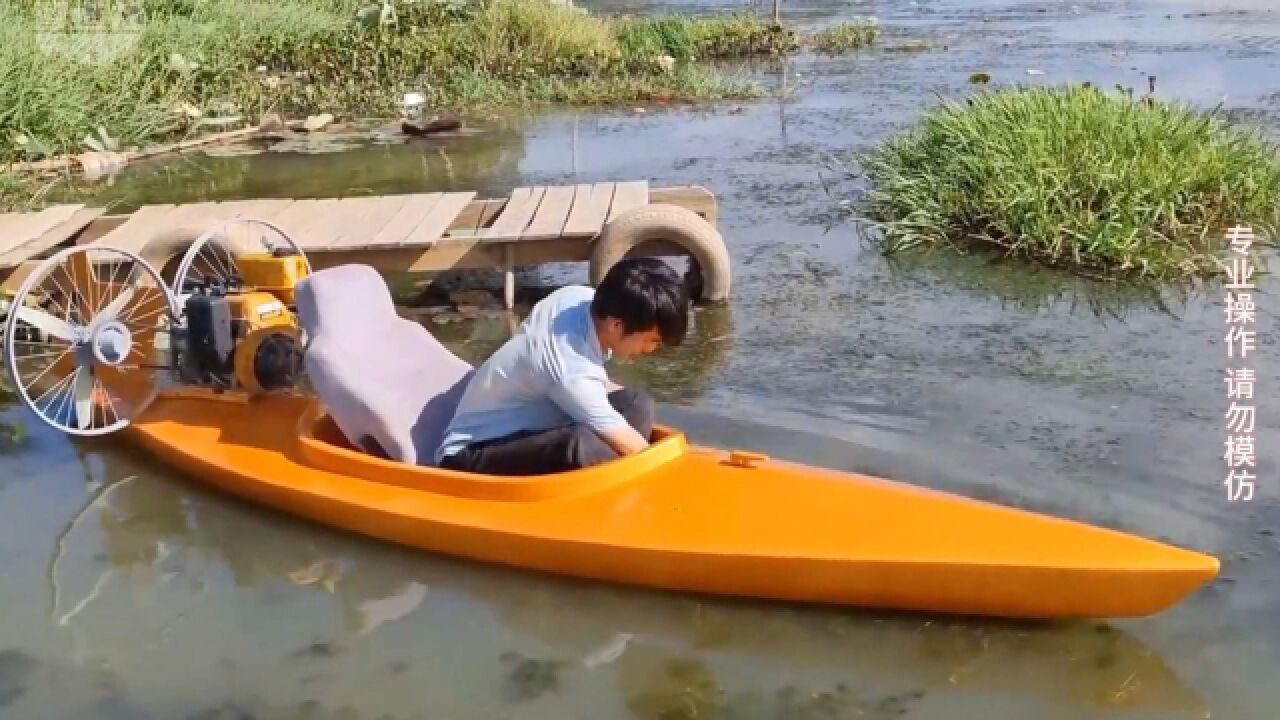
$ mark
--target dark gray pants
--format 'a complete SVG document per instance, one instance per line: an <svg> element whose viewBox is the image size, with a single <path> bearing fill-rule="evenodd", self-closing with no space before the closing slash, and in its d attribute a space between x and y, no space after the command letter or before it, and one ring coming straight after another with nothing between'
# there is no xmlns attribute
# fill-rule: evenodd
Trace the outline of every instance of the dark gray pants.
<svg viewBox="0 0 1280 720"><path fill-rule="evenodd" d="M497 475L532 475L562 472L594 465L617 457L617 453L588 426L578 423L574 423L541 431L523 431L506 436L472 444L451 456L446 456L440 465L446 469ZM651 437L654 420L654 403L651 397L641 391L630 389L621 389L609 394L610 404L646 439Z"/></svg>

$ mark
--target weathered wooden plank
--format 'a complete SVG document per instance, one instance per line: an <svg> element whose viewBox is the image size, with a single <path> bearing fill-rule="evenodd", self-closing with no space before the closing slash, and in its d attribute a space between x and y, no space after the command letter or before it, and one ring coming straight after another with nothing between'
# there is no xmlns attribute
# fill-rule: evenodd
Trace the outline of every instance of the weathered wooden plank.
<svg viewBox="0 0 1280 720"><path fill-rule="evenodd" d="M84 208L84 204L66 204L46 208L39 213L41 220L39 233L32 233L33 238L44 232L49 230L68 219L78 211Z"/></svg>
<svg viewBox="0 0 1280 720"><path fill-rule="evenodd" d="M68 219L84 206L80 204L50 206L36 212L7 214L0 226L0 254L5 254L38 238L46 232Z"/></svg>
<svg viewBox="0 0 1280 720"><path fill-rule="evenodd" d="M486 237L498 235L508 235L511 229L517 229L522 230L527 223L528 217L525 212L529 200L539 188L535 187L516 187L511 193L492 225L482 230L481 237Z"/></svg>
<svg viewBox="0 0 1280 720"><path fill-rule="evenodd" d="M337 229L336 225L340 224L343 212L341 199L329 198L314 201L308 211L308 217L298 220L293 226L297 229L290 234L303 250L322 250L329 246Z"/></svg>
<svg viewBox="0 0 1280 720"><path fill-rule="evenodd" d="M576 186L556 186L547 188L544 196L533 218L521 236L520 240L546 240L560 237L562 233L576 194Z"/></svg>
<svg viewBox="0 0 1280 720"><path fill-rule="evenodd" d="M333 248L361 247L367 245L370 239L379 233L398 213L408 200L409 195L392 195L365 198L347 219L343 231L333 244Z"/></svg>
<svg viewBox="0 0 1280 720"><path fill-rule="evenodd" d="M170 227L167 218L176 206L172 204L143 205L122 225L98 238L91 244L99 246L106 245L139 253L150 239L163 229Z"/></svg>
<svg viewBox="0 0 1280 720"><path fill-rule="evenodd" d="M328 227L313 231L313 241L316 248L332 249L340 246L344 237L357 232L364 215L368 210L368 204L375 199L363 196L337 199Z"/></svg>
<svg viewBox="0 0 1280 720"><path fill-rule="evenodd" d="M430 213L399 245L403 246L430 245L439 240L452 225L455 219L467 206L475 196L475 191L446 193L435 206Z"/></svg>
<svg viewBox="0 0 1280 720"><path fill-rule="evenodd" d="M367 198L346 197L326 200L316 209L317 217L303 229L299 243L304 249L327 250L333 248L341 234L346 228L351 218L358 213L358 208Z"/></svg>
<svg viewBox="0 0 1280 720"><path fill-rule="evenodd" d="M7 297L12 298L16 294L22 284L34 271L39 264L39 261L29 260L21 263L12 269L7 269L0 271L0 297Z"/></svg>
<svg viewBox="0 0 1280 720"><path fill-rule="evenodd" d="M631 181L618 183L606 222L611 221L624 212L649 203L648 181Z"/></svg>
<svg viewBox="0 0 1280 720"><path fill-rule="evenodd" d="M511 198L504 210L482 236L486 242L509 242L519 240L535 214L543 199L547 189L544 185L535 187L517 188L512 192Z"/></svg>
<svg viewBox="0 0 1280 720"><path fill-rule="evenodd" d="M650 203L668 203L677 205L687 208L701 216L714 226L718 224L718 205L715 195L708 189L701 186L691 185L660 188L650 188Z"/></svg>
<svg viewBox="0 0 1280 720"><path fill-rule="evenodd" d="M471 238L477 237L484 232L487 225L493 221L506 205L507 199L485 199L483 200L473 200L455 219L453 225L445 232L445 237L454 238L458 237Z"/></svg>
<svg viewBox="0 0 1280 720"><path fill-rule="evenodd" d="M405 196L405 202L383 227L372 235L365 244L366 247L375 247L387 245L396 246L402 243L428 216L444 196L444 193L424 193Z"/></svg>
<svg viewBox="0 0 1280 720"><path fill-rule="evenodd" d="M594 237L600 233L608 213L616 188L616 183L597 183L593 185L576 185L573 206L561 233L566 237Z"/></svg>
<svg viewBox="0 0 1280 720"><path fill-rule="evenodd" d="M316 209L322 201L314 199L297 199L287 207L272 218L272 222L302 246L300 231L313 219Z"/></svg>
<svg viewBox="0 0 1280 720"><path fill-rule="evenodd" d="M11 240L8 238L16 238L19 222L29 222L28 217L30 213L13 212L8 213L0 213L0 252L5 252L10 248L18 244L17 240Z"/></svg>
<svg viewBox="0 0 1280 720"><path fill-rule="evenodd" d="M274 198L254 200L238 200L222 202L217 218L217 224L230 228L254 227L247 221L268 221L274 223L275 219L283 214L297 201L287 198ZM260 232L264 235L275 235L269 229L260 228L252 232Z"/></svg>
<svg viewBox="0 0 1280 720"><path fill-rule="evenodd" d="M245 219L271 221L289 208L295 201L290 198L270 198L251 200L235 204L233 217Z"/></svg>
<svg viewBox="0 0 1280 720"><path fill-rule="evenodd" d="M203 232L215 226L229 210L217 201L209 201L184 204L176 206L165 218L165 229L184 227L189 227Z"/></svg>
<svg viewBox="0 0 1280 720"><path fill-rule="evenodd" d="M76 237L76 246L93 244L106 234L121 226L130 219L130 215L124 214L104 214L93 220L86 229Z"/></svg>
<svg viewBox="0 0 1280 720"><path fill-rule="evenodd" d="M31 223L30 213L13 212L0 214L0 255L23 244L26 233L22 225Z"/></svg>
<svg viewBox="0 0 1280 720"><path fill-rule="evenodd" d="M264 221L271 222L289 208L295 201L289 198L271 198L228 201L221 204L217 219L217 223L225 228L228 233L248 233L243 237L263 238L272 246L283 246L283 242L273 230L248 221ZM292 238L291 234L282 227L280 231Z"/></svg>
<svg viewBox="0 0 1280 720"><path fill-rule="evenodd" d="M41 210L36 212L0 214L0 253L7 253L31 241L35 236L37 227L45 223Z"/></svg>
<svg viewBox="0 0 1280 720"><path fill-rule="evenodd" d="M87 208L81 207L67 219L55 225L26 243L14 247L8 251L0 254L0 269L13 268L61 244L83 229L96 218L105 212L105 208Z"/></svg>
<svg viewBox="0 0 1280 720"><path fill-rule="evenodd" d="M476 220L472 228L472 236L476 236L483 232L497 217L501 213L505 206L505 201L500 199L489 199L480 202L480 206L476 213Z"/></svg>
<svg viewBox="0 0 1280 720"><path fill-rule="evenodd" d="M243 208L258 201L243 199L237 200L226 200L216 201L215 210L215 216L220 220L225 221L234 219Z"/></svg>
<svg viewBox="0 0 1280 720"><path fill-rule="evenodd" d="M409 194L398 194L380 198L380 202L373 208L365 226L362 230L356 246L366 246L371 238L375 237L397 217L399 213L408 203L412 201L413 195Z"/></svg>

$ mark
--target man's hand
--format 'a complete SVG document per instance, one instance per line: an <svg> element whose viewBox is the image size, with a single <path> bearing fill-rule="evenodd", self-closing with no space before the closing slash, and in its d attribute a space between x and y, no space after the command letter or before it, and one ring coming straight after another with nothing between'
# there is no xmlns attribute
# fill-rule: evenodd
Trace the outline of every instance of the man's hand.
<svg viewBox="0 0 1280 720"><path fill-rule="evenodd" d="M637 431L629 425L627 425L601 435L602 439L621 456L625 456L637 453L648 447L650 443ZM606 389L609 394L625 388L611 379L606 379Z"/></svg>
<svg viewBox="0 0 1280 720"><path fill-rule="evenodd" d="M574 378L567 383L550 387L549 395L551 399L577 422L590 426L604 442L620 456L627 456L640 452L649 446L648 440L624 420L608 399L607 394L622 387L606 378L602 384L598 378ZM608 430L595 430L595 428L605 424L615 426ZM606 422L609 420L622 420L622 422Z"/></svg>
<svg viewBox="0 0 1280 720"><path fill-rule="evenodd" d="M627 423L616 428L599 433L602 440L621 456L627 456L640 452L648 447L649 443L641 434Z"/></svg>

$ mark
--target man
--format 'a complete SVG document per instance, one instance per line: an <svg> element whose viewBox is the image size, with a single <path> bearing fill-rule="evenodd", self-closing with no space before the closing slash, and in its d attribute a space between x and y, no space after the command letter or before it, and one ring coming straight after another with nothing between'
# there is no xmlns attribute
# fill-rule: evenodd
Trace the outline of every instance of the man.
<svg viewBox="0 0 1280 720"><path fill-rule="evenodd" d="M653 399L640 391L623 389L608 379L604 364L611 357L627 359L651 353L661 346L678 346L686 334L690 301L681 278L672 268L657 258L632 258L615 264L596 288L572 286L555 291L537 303L519 331L477 369L464 392L436 456L437 465L449 469L496 475L532 475L566 471L637 453L649 445L654 415Z"/></svg>

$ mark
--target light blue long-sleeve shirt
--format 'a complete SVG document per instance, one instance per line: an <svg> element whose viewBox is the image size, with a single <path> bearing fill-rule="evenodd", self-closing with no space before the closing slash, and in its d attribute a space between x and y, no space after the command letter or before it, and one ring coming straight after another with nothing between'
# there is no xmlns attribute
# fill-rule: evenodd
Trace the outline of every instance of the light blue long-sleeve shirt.
<svg viewBox="0 0 1280 720"><path fill-rule="evenodd" d="M599 343L589 310L595 291L593 287L571 286L556 290L534 306L518 332L477 369L464 392L435 457L436 463L471 443L501 437L523 430L543 430L579 421L599 432L625 425L626 421L607 399L609 385L605 367L606 356Z"/></svg>

